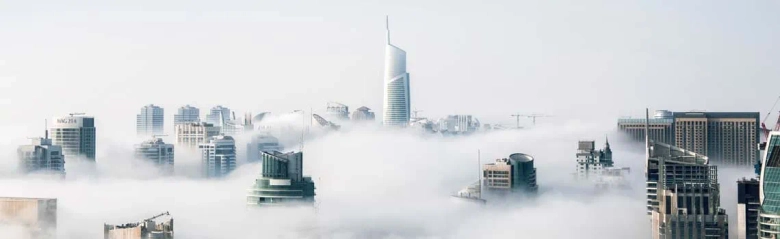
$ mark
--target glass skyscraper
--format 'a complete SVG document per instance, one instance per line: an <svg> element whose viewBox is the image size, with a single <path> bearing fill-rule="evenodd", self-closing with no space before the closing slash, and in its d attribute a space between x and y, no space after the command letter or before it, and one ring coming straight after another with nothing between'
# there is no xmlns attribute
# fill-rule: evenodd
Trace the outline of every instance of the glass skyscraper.
<svg viewBox="0 0 780 239"><path fill-rule="evenodd" d="M199 122L200 118L200 113L198 108L190 106L191 105L186 105L184 106L179 108L177 112L178 113L174 115L174 125L184 124L191 123L195 123Z"/></svg>
<svg viewBox="0 0 780 239"><path fill-rule="evenodd" d="M780 132L775 131L770 133L767 142L766 149L763 156L759 187L761 205L759 215L759 238L780 238Z"/></svg>
<svg viewBox="0 0 780 239"><path fill-rule="evenodd" d="M385 65L384 88L383 115L383 124L390 126L405 126L409 124L410 118L410 97L409 74L406 70L406 52L390 43L389 23L388 22L386 28L387 39L385 51Z"/></svg>
<svg viewBox="0 0 780 239"><path fill-rule="evenodd" d="M150 104L142 107L139 114L137 114L137 134L142 136L161 135L164 133L164 109L160 107Z"/></svg>

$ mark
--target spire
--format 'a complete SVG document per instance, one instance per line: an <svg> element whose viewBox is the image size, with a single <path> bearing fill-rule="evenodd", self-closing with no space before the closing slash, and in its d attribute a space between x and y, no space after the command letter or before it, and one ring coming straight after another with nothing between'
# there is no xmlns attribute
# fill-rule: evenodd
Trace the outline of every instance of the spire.
<svg viewBox="0 0 780 239"><path fill-rule="evenodd" d="M44 139L48 139L48 122L46 118L45 120L45 135Z"/></svg>
<svg viewBox="0 0 780 239"><path fill-rule="evenodd" d="M605 144L606 148L610 148L610 146L608 140L608 135L605 135Z"/></svg>
<svg viewBox="0 0 780 239"><path fill-rule="evenodd" d="M389 23L389 16L386 15L386 42L389 46L390 42L390 38Z"/></svg>

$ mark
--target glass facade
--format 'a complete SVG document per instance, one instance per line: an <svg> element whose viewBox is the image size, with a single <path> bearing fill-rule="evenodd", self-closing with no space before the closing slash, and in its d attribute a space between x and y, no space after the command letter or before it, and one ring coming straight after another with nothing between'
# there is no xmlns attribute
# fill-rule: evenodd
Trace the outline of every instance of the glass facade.
<svg viewBox="0 0 780 239"><path fill-rule="evenodd" d="M780 237L780 132L772 132L767 143L765 155L762 165L760 180L761 207L759 217L759 238L776 238Z"/></svg>

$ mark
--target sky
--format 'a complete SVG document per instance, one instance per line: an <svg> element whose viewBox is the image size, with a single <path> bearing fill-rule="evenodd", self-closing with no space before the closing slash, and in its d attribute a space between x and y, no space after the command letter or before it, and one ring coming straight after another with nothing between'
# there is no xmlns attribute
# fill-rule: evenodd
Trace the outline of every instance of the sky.
<svg viewBox="0 0 780 239"><path fill-rule="evenodd" d="M0 1L0 130L6 134L0 140L1 171L11 179L16 147L42 135L44 120L78 111L97 117L99 161L112 162L97 170L93 179L77 177L61 186L79 195L58 191L62 199L93 203L90 192L114 189L120 185L140 189L148 184L123 170L123 156L135 141L135 115L143 105L156 104L166 109L166 131L171 132L174 111L185 103L200 107L202 112L215 105L225 105L241 116L245 112L288 112L299 109L323 112L327 101L341 102L353 108L368 106L381 118L385 16L389 14L392 43L406 51L413 109L421 110L421 116L436 118L451 114L473 114L484 123L514 125L512 114L546 114L554 117L537 119L540 130L529 134L489 136L452 143L449 139L419 139L380 130L366 130L374 135L351 133L324 136L313 141L325 145L353 143L374 149L336 162L357 163L364 158L377 158L368 167L402 167L403 163L379 154L386 144L398 142L425 145L387 153L428 156L412 157L410 164L441 157L437 154L482 140L506 146L488 158L535 148L520 142L538 137L566 137L550 141L549 150L565 152L554 158L573 171L573 149L578 137L597 139L613 133L616 117L641 116L645 107L653 109L762 112L762 119L778 96L780 69L773 65L780 60L780 35L773 24L780 21L778 1L750 1L702 0L669 2L601 0L584 2L572 0L540 1L344 1L149 1ZM242 190L254 175L250 166L224 182L203 182L190 179L159 179L161 197L178 197L177 193L165 191L166 185L182 186L191 198L202 196L200 182L216 190L223 186ZM426 224L421 235L398 229L399 237L475 235L479 230L448 234L450 223ZM50 190L48 181L0 180L0 184L24 187L11 192L39 194ZM597 197L591 205L553 198L550 205L592 214L601 206ZM125 208L118 221L158 213L157 208L142 212ZM315 165L338 155L325 149L309 153ZM446 208L433 207L422 220L451 216ZM365 235L363 230L349 230L326 223L322 227L338 233ZM332 203L350 203L330 187L317 187L338 200ZM388 218L390 224L409 220L409 215L375 216L369 218ZM196 201L201 204L223 200L241 203L241 199L227 196ZM722 185L731 185L744 172L736 169L733 177L721 177ZM115 219L99 213L86 220L93 224ZM357 213L338 222L362 222L368 214ZM317 174L340 172L338 167L319 167ZM619 235L630 237L647 234L631 230ZM449 184L458 184L455 176L439 178ZM388 175L391 179L409 178L410 174ZM542 213L545 207L533 207L529 213ZM507 220L519 219L519 213L506 215ZM632 206L634 199L614 200ZM520 119L523 126L531 126L530 119ZM440 169L465 170L457 165ZM586 133L564 136L573 131ZM424 166L436 170L438 164ZM189 212L184 205L178 212ZM231 192L238 198L243 192Z"/></svg>

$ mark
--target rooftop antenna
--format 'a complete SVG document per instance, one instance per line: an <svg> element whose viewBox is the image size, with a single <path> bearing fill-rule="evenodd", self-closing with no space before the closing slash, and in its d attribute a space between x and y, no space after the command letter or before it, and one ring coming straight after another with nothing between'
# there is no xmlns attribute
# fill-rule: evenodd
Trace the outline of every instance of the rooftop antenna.
<svg viewBox="0 0 780 239"><path fill-rule="evenodd" d="M386 35L387 39L386 39L388 46L390 43L390 38L389 21L389 17L390 16L386 15Z"/></svg>
<svg viewBox="0 0 780 239"><path fill-rule="evenodd" d="M44 137L45 135L44 139L48 139L48 122L46 118L45 120L45 133Z"/></svg>

